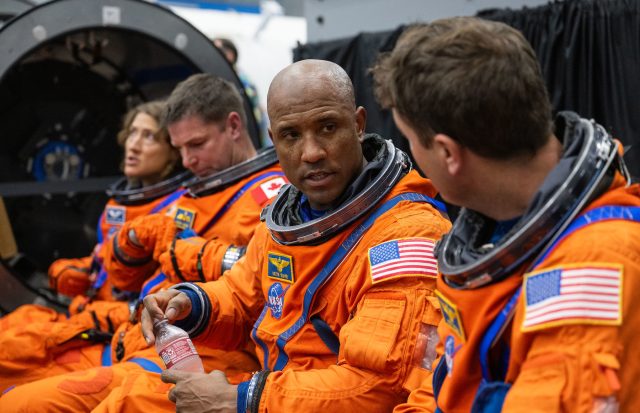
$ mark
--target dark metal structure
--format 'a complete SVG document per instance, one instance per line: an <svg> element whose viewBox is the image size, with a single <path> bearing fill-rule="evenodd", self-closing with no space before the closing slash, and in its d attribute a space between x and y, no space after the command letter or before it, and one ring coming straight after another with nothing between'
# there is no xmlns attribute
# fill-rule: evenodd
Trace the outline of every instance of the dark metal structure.
<svg viewBox="0 0 640 413"><path fill-rule="evenodd" d="M36 5L0 25L0 196L4 198L19 250L31 265L19 267L44 271L54 258L88 255L95 242L95 226L105 201L103 189L118 176L122 151L114 141L123 113L138 103L167 96L178 82L195 73L204 72L213 73L236 84L244 96L244 90L233 69L207 38L190 24L165 7L139 0L57 0ZM258 127L252 116L249 100L245 97L250 135L258 147Z"/></svg>

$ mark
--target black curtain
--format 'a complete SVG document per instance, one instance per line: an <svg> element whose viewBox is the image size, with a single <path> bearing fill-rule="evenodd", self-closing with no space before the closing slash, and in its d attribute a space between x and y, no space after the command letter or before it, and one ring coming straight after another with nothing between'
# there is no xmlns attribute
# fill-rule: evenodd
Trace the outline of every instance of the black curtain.
<svg viewBox="0 0 640 413"><path fill-rule="evenodd" d="M593 118L602 124L624 143L626 150L625 158L633 177L640 177L640 106L637 102L640 92L640 31L640 0L568 0L550 3L540 7L515 10L486 10L478 13L479 17L504 22L523 32L537 53L547 84L554 110L574 110L584 117ZM352 38L302 45L294 50L294 61L311 58L330 60L342 66L352 78L356 91L357 103L368 109L367 130L393 139L397 146L407 151L408 144L394 125L389 111L382 111L373 96L371 77L368 72L379 52L392 49L404 26L393 31L374 33L362 33Z"/></svg>
<svg viewBox="0 0 640 413"><path fill-rule="evenodd" d="M640 177L640 121L638 100L640 91L640 0L574 0L556 2L535 8L518 10L488 10L478 13L480 17L505 23L521 31L536 51L548 88L554 110L574 110L584 117L592 118L605 126L614 136L622 141L626 148L625 158L631 173L635 177Z"/></svg>

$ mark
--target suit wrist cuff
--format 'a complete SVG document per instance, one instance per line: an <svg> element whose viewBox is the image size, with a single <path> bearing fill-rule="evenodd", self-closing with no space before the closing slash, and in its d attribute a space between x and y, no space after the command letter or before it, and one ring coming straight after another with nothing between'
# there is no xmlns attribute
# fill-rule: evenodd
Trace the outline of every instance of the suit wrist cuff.
<svg viewBox="0 0 640 413"><path fill-rule="evenodd" d="M237 391L237 413L246 413L247 398L249 385L251 381L245 381L238 384Z"/></svg>
<svg viewBox="0 0 640 413"><path fill-rule="evenodd" d="M189 335L192 338L196 337L204 331L209 321L211 313L211 304L209 298L201 287L192 283L187 282L177 284L171 287L171 289L175 289L185 293L189 298L191 302L191 313L185 318L174 323L185 330Z"/></svg>

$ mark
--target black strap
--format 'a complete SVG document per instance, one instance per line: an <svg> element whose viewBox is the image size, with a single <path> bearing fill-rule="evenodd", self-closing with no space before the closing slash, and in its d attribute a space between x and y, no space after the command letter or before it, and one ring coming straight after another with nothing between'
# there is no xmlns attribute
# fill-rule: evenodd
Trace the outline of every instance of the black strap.
<svg viewBox="0 0 640 413"><path fill-rule="evenodd" d="M173 238L170 248L169 252L172 265L173 269L176 274L182 281L186 281L186 280L179 267L175 253L175 247L176 241L178 238L177 236Z"/></svg>
<svg viewBox="0 0 640 413"><path fill-rule="evenodd" d="M114 333L115 331L114 325L112 320L111 319L109 315L107 315L106 319L108 327L108 332L110 333Z"/></svg>
<svg viewBox="0 0 640 413"><path fill-rule="evenodd" d="M113 335L112 333L104 332L97 329L87 329L78 335L79 338L85 340L95 343L107 343L111 342Z"/></svg>
<svg viewBox="0 0 640 413"><path fill-rule="evenodd" d="M125 331L121 331L119 335L115 351L116 359L119 362L124 358L125 352L123 341L125 335Z"/></svg>
<svg viewBox="0 0 640 413"><path fill-rule="evenodd" d="M214 237L214 238L207 240L202 246L197 256L197 261L196 266L199 277L201 282L205 282L206 280L204 272L203 273L202 257L204 253L206 247L209 242L217 238L218 237Z"/></svg>
<svg viewBox="0 0 640 413"><path fill-rule="evenodd" d="M310 319L311 322L318 335L331 352L337 355L339 352L340 346L339 339L328 324L318 315L313 315Z"/></svg>
<svg viewBox="0 0 640 413"><path fill-rule="evenodd" d="M101 330L100 322L95 311L91 309L90 314L94 323L95 329L99 331Z"/></svg>

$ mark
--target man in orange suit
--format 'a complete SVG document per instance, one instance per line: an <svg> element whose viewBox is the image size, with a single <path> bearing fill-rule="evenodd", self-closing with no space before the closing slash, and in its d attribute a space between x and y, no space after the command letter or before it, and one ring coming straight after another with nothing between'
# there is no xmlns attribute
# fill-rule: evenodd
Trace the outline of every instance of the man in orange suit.
<svg viewBox="0 0 640 413"><path fill-rule="evenodd" d="M208 283L184 283L145 298L142 333L153 343L152 320L166 316L189 331L195 342L229 350L239 348L250 336L255 344L262 369L238 385L230 384L219 371L206 374L164 371L163 380L177 385L168 394L178 411L197 411L200 403L222 411L255 412L319 411L323 410L387 412L430 374L430 363L437 354L423 345L425 336L433 335L440 317L434 293L437 270L432 252L435 243L449 228L449 221L437 210L443 206L432 198L436 191L410 167L409 157L380 136L364 134L365 109L356 106L351 81L341 67L326 61L305 60L283 69L272 81L268 97L271 136L285 174L292 185L285 187L262 215L265 222L258 227L245 256L220 280ZM117 395L122 410L145 409L144 395L123 390Z"/></svg>
<svg viewBox="0 0 640 413"><path fill-rule="evenodd" d="M54 405L61 409L86 411L92 409L129 373L141 371L160 371L163 364L153 349L142 338L137 322L138 305L145 294L180 281L187 275L203 281L217 278L241 256L259 221L260 210L269 199L275 196L285 181L273 148L256 153L245 127L245 116L241 98L233 85L212 75L195 75L178 85L168 100L164 121L170 133L172 145L180 150L184 166L196 174L196 179L186 184L187 191L167 214L146 217L126 223L105 247L105 265L115 286L124 291L142 291L131 304L131 319L116 330L111 344L101 349L96 358L81 360L85 364L82 372L56 376L17 387L0 397L0 411L46 410ZM226 353L210 348L198 348L206 368L225 370L231 376L245 374L258 366L252 351L240 350ZM182 271L173 265L183 243L196 246L200 249L206 245L216 266L207 266L206 271ZM71 350L61 355L67 359L75 357ZM161 263L167 263L165 272L156 271ZM36 393L42 395L37 400L24 395ZM145 284L137 280L147 277Z"/></svg>
<svg viewBox="0 0 640 413"><path fill-rule="evenodd" d="M437 408L429 398L432 383L425 383L399 411L482 412L640 412L640 371L636 349L640 322L639 302L636 292L640 290L640 186L631 184L622 158L620 145L599 124L570 112L560 112L553 124L550 105L541 72L533 50L520 33L506 25L473 18L453 18L417 26L405 33L389 56L383 58L374 70L378 96L386 106L392 107L395 121L410 141L413 154L443 196L449 202L464 207L449 234L443 238L436 251L439 266L438 293L444 319L438 331L445 351L434 373L433 390L436 394Z"/></svg>

